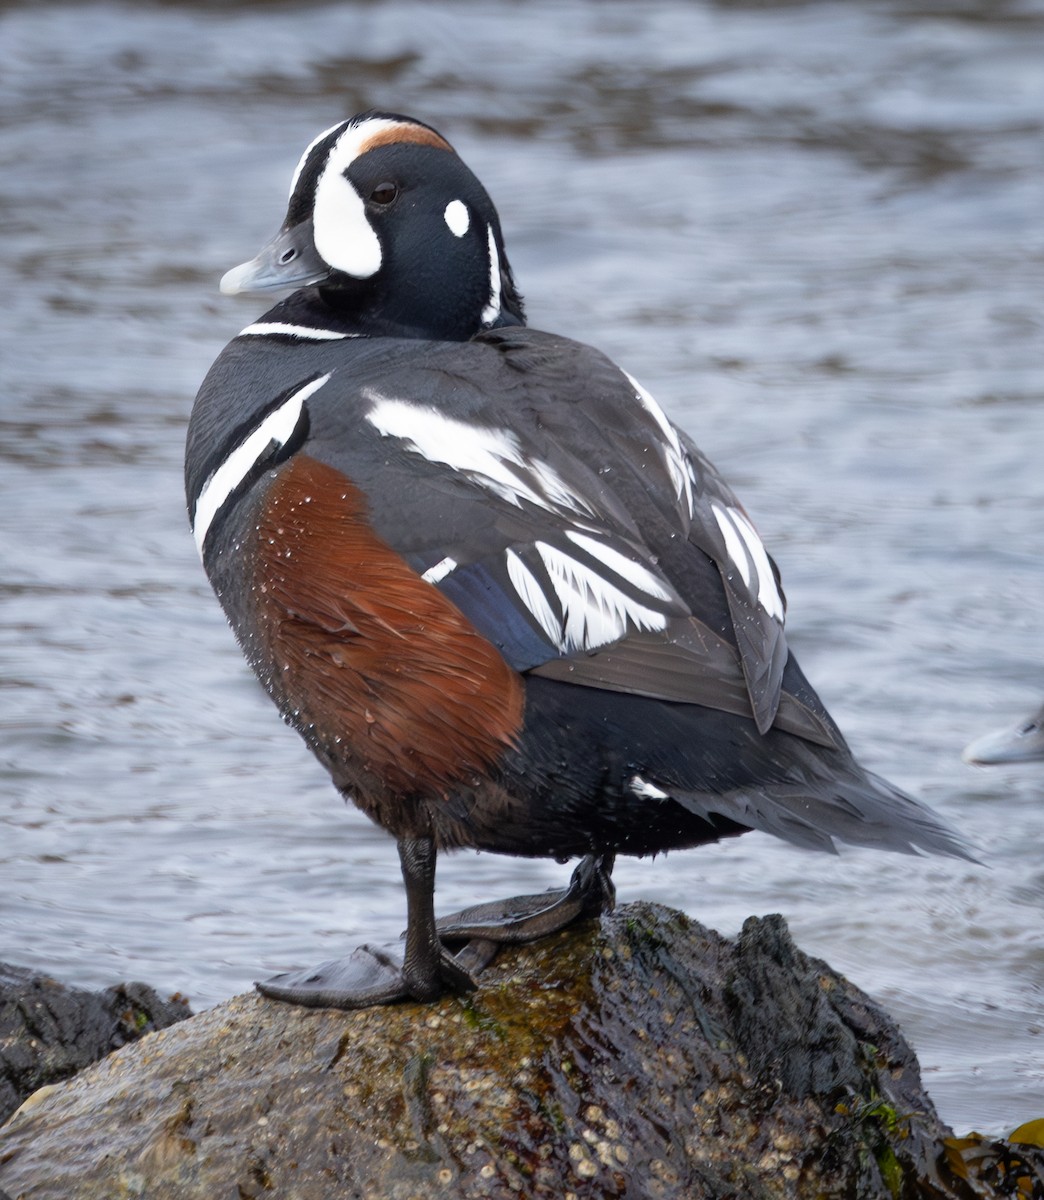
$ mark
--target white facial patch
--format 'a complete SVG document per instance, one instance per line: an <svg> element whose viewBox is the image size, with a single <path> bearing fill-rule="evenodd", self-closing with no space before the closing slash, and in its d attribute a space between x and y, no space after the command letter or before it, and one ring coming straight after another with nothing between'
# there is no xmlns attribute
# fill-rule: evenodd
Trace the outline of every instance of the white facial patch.
<svg viewBox="0 0 1044 1200"><path fill-rule="evenodd" d="M688 456L684 453L676 431L655 399L634 377L625 371L623 373L635 390L637 398L645 410L654 419L662 434L664 440L660 447L672 482L679 500L684 500L690 520L693 512L692 483Z"/></svg>
<svg viewBox="0 0 1044 1200"><path fill-rule="evenodd" d="M201 557L207 533L214 519L229 497L247 476L256 463L267 454L272 443L282 446L291 438L299 422L305 401L322 387L330 378L329 373L306 384L265 417L259 425L237 446L211 475L202 487L196 501L193 517L193 535Z"/></svg>
<svg viewBox="0 0 1044 1200"><path fill-rule="evenodd" d="M449 229L458 238L464 237L470 226L470 215L467 207L461 200L453 200L445 207L444 218Z"/></svg>
<svg viewBox="0 0 1044 1200"><path fill-rule="evenodd" d="M499 255L493 228L490 224L488 228L488 248L490 272L490 287L489 300L481 314L480 320L483 326L492 325L499 317L501 313L501 271Z"/></svg>
<svg viewBox="0 0 1044 1200"><path fill-rule="evenodd" d="M517 507L525 501L550 511L593 515L586 501L571 490L562 478L549 465L523 455L517 436L508 429L479 426L445 416L436 409L381 396L370 388L362 393L373 404L365 419L384 436L400 438L408 451L419 454L429 461L445 464Z"/></svg>
<svg viewBox="0 0 1044 1200"><path fill-rule="evenodd" d="M381 268L382 252L379 239L366 214L363 199L344 173L375 137L392 130L405 128L403 122L382 118L374 118L355 126L349 125L331 149L316 185L313 215L313 243L319 255L330 267L359 279L371 278Z"/></svg>
<svg viewBox="0 0 1044 1200"><path fill-rule="evenodd" d="M784 619L784 608L768 555L757 533L744 514L734 506L724 508L712 503L711 508L725 543L726 552L731 563L737 570L744 584L765 611L782 623Z"/></svg>

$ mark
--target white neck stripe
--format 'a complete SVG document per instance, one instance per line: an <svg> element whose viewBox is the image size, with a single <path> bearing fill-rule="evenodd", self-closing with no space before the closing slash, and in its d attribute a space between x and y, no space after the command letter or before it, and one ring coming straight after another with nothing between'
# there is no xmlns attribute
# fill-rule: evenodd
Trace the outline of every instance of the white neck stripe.
<svg viewBox="0 0 1044 1200"><path fill-rule="evenodd" d="M273 441L282 446L289 440L298 424L305 401L329 380L332 373L328 373L304 385L264 418L258 426L234 449L203 485L196 502L193 518L193 535L201 557L206 536L215 518L229 497L267 451Z"/></svg>
<svg viewBox="0 0 1044 1200"><path fill-rule="evenodd" d="M241 330L237 336L261 336L278 335L310 340L339 340L363 335L356 333L348 333L290 324L274 322L256 322Z"/></svg>

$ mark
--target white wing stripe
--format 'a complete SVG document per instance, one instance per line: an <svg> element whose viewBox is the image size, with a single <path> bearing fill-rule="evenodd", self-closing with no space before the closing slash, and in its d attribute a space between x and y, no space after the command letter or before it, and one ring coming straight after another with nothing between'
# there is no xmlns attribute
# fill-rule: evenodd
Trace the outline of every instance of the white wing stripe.
<svg viewBox="0 0 1044 1200"><path fill-rule="evenodd" d="M590 650L618 640L626 634L630 623L639 629L662 630L667 626L667 616L634 601L613 584L560 550L543 542L535 542L535 547L553 584L564 613L563 639L559 648L568 653L578 649Z"/></svg>
<svg viewBox="0 0 1044 1200"><path fill-rule="evenodd" d="M214 519L228 498L274 441L281 446L290 438L299 421L304 402L328 381L332 374L328 373L298 389L281 405L266 416L260 424L237 446L211 475L202 487L196 501L193 518L193 533L200 555L208 531Z"/></svg>
<svg viewBox="0 0 1044 1200"><path fill-rule="evenodd" d="M668 600L672 597L657 577L642 564L633 560L605 543L576 530L568 529L565 535L572 541L636 588L660 600Z"/></svg>
<svg viewBox="0 0 1044 1200"><path fill-rule="evenodd" d="M513 586L527 608L555 646L561 648L562 638L562 628L557 616L552 609L537 579L514 550L509 549L505 552L509 577Z"/></svg>

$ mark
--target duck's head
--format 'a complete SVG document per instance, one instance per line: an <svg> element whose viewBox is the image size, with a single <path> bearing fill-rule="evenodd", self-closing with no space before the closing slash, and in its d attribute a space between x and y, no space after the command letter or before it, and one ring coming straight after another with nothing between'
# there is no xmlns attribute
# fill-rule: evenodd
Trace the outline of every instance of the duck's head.
<svg viewBox="0 0 1044 1200"><path fill-rule="evenodd" d="M444 138L429 126L403 115L371 111L342 122L318 135L307 147L293 175L286 219L277 235L256 258L227 272L220 284L226 294L318 286L325 301L365 327L434 338L465 339L488 327L524 323L523 307L505 253L498 215L485 189Z"/></svg>

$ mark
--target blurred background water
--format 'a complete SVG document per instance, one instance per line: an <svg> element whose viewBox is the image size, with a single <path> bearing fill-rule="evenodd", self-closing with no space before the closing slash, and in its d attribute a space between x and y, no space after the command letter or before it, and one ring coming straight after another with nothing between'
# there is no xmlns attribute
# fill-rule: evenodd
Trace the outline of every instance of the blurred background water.
<svg viewBox="0 0 1044 1200"><path fill-rule="evenodd" d="M370 105L408 112L434 124L451 139L497 200L532 324L596 343L638 376L728 475L784 571L793 648L864 762L927 800L980 846L989 867L850 851L837 859L797 851L763 836L618 867L620 897L662 900L731 935L749 913L784 912L800 945L847 973L896 1015L919 1053L931 1095L955 1128L1000 1132L1044 1112L1044 767L972 769L958 759L966 740L1035 706L1044 687L1044 337L1044 2L1036 0L895 0L773 4L699 0L410 3L391 1L324 4L0 3L0 204L3 216L0 423L0 957L91 987L137 977L209 1006L273 970L330 957L361 940L395 938L405 915L393 844L339 798L249 676L203 577L184 518L181 473L184 428L194 392L219 348L265 306L217 295L220 273L254 253L280 221L290 171L314 133ZM440 864L439 907L558 884L566 867L463 853Z"/></svg>

